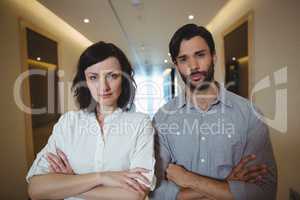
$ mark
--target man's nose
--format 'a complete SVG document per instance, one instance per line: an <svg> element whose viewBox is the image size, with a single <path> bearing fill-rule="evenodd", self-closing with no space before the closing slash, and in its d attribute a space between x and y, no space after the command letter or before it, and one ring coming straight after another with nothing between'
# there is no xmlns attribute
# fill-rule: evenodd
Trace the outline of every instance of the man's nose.
<svg viewBox="0 0 300 200"><path fill-rule="evenodd" d="M192 71L200 68L200 66L198 62L195 58L191 58L189 62L189 66Z"/></svg>

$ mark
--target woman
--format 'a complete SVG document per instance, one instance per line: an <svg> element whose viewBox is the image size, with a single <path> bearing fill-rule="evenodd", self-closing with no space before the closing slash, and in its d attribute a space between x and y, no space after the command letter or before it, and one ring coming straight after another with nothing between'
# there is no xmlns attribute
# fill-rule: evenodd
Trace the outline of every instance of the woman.
<svg viewBox="0 0 300 200"><path fill-rule="evenodd" d="M26 178L29 184L29 194L32 199L137 199L144 199L150 188L153 189L155 184L154 169L155 161L154 157L153 140L154 132L149 117L141 113L127 112L133 100L135 89L135 83L133 77L133 70L127 58L119 48L109 43L99 42L87 48L80 57L77 72L73 82L73 92L81 110L68 112L61 117L55 126L46 146L38 154Z"/></svg>

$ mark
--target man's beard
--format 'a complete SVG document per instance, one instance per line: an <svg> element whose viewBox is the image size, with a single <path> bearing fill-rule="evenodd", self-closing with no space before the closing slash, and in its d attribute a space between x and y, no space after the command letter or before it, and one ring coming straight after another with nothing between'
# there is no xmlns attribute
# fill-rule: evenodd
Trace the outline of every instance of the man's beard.
<svg viewBox="0 0 300 200"><path fill-rule="evenodd" d="M190 75L186 76L179 72L181 77L185 84L191 91L196 91L194 90L201 91L208 89L212 81L213 83L214 79L214 63L212 62L208 69L209 70L205 73L202 73L203 76L205 76L204 80L200 83L197 85L193 85L191 79L191 75L193 75L195 73L200 73L197 71L192 71Z"/></svg>

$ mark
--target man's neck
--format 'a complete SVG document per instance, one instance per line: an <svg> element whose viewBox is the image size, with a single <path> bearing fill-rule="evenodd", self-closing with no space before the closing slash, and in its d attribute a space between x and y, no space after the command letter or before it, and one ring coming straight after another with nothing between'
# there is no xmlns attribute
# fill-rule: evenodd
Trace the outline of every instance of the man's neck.
<svg viewBox="0 0 300 200"><path fill-rule="evenodd" d="M214 102L217 98L219 91L218 84L217 86L216 82L211 82L211 83L207 89L203 90L191 90L190 88L186 88L186 99L193 105L199 108L201 108L201 110L207 111L212 102Z"/></svg>

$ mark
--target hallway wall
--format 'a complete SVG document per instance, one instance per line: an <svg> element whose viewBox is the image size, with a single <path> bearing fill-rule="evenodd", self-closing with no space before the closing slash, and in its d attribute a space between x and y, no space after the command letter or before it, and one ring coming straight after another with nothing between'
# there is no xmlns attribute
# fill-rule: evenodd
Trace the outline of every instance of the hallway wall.
<svg viewBox="0 0 300 200"><path fill-rule="evenodd" d="M1 68L0 79L1 102L0 131L0 152L1 166L0 175L1 179L0 188L0 199L19 200L23 200L27 199L27 195L25 177L28 165L26 158L25 123L24 114L19 110L14 101L13 92L14 83L17 77L21 73L20 42L19 20L22 19L31 24L44 30L54 36L59 41L59 68L65 71L65 76L60 79L66 82L72 79L74 68L81 52L91 43L83 36L61 20L36 1L30 0L2 0L0 3L0 17L1 33L0 42L1 46L0 51ZM68 95L64 96L65 111L74 107L72 103L68 103Z"/></svg>
<svg viewBox="0 0 300 200"><path fill-rule="evenodd" d="M276 100L275 92L279 89L287 89L287 133L282 133L270 127L270 132L276 159L277 160L279 176L278 183L278 200L284 200L289 199L289 189L292 188L300 193L300 161L299 157L300 153L300 131L299 115L300 111L299 107L300 97L299 89L300 83L300 42L299 38L300 32L300 14L299 10L300 6L300 1L296 0L289 0L285 1L281 0L231 0L223 8L207 27L212 31L216 40L216 44L218 57L218 65L216 70L217 80L224 80L224 59L222 55L223 42L222 39L222 32L248 12L252 10L254 14L254 53L252 73L252 87L265 77L270 75L271 87L255 93L255 102L258 106L268 118L273 119L275 114L280 115L284 113L278 113L275 108ZM274 85L274 80L273 73L281 69L287 65L287 84ZM281 108L284 104L278 106Z"/></svg>

